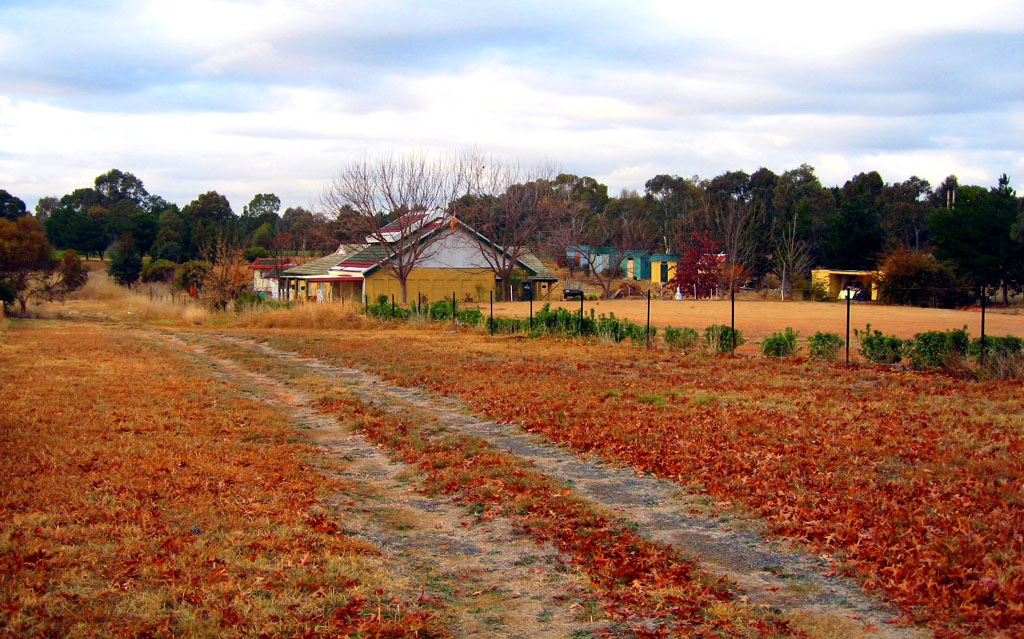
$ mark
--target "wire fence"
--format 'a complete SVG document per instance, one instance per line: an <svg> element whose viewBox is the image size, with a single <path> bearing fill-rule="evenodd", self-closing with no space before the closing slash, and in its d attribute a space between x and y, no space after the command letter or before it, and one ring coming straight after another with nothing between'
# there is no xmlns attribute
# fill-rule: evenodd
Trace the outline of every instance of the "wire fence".
<svg viewBox="0 0 1024 639"><path fill-rule="evenodd" d="M452 323L453 328L475 327L491 334L542 336L591 337L616 343L624 342L646 347L703 348L715 353L733 353L747 340L736 324L765 326L765 318L744 316L744 312L763 307L748 305L752 300L740 300L739 316L735 291L719 302L728 304L728 321L719 310L719 323L706 324L702 330L668 325L662 317L652 324L652 305L659 305L663 310L668 302L648 292L640 300L646 306L643 318L638 320L634 306L631 318L615 317L615 301L587 299L581 292L569 300L558 300L555 306L548 300L519 302L526 316L509 316L507 306L504 314L495 315L494 293L485 304L460 302L454 291L450 299L424 304L420 298L406 306L386 297L373 304L365 299L362 311L368 315L386 321L421 320ZM1018 335L993 336L987 333L986 322L990 313L987 295L980 296L977 319L968 326L926 330L904 339L872 329L874 309L881 313L893 307L858 299L850 286L837 302L821 305L835 309L831 319L822 321L814 334L806 337L810 357L847 362L863 361L893 364L905 359L916 368L943 368L955 354L960 364L970 359L983 369L990 352L1015 358L1017 370L1024 369L1024 344ZM757 346L761 355L796 355L798 332L787 327L774 333L763 335ZM1022 318L1020 330L1012 333L1024 334L1024 322ZM691 298L688 302L705 302Z"/></svg>

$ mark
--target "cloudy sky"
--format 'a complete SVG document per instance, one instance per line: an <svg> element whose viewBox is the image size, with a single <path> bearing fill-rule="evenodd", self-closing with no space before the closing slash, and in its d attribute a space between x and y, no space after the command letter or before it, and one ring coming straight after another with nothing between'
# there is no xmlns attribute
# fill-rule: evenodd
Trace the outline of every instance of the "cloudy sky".
<svg viewBox="0 0 1024 639"><path fill-rule="evenodd" d="M878 170L889 183L917 174L936 184L951 173L968 183L991 185L1005 171L1019 190L1024 172L1024 4L1021 0L821 2L535 1L474 1L308 0L223 2L218 0L0 0L0 186L34 206L39 196L65 194L113 167L134 173L155 193L182 205L209 189L227 195L237 213L256 192L275 192L288 205L308 205L345 163L365 155L408 150L454 150L467 147L528 163L552 162L566 172L593 176L611 187L643 190L644 181L660 173L712 177L728 170L768 168L780 173L807 161L826 185L840 184L859 171Z"/></svg>

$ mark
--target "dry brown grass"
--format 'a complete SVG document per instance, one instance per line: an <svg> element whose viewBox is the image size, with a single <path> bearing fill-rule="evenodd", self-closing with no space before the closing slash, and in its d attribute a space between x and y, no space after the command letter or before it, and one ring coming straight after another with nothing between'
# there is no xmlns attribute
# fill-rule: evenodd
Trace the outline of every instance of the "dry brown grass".
<svg viewBox="0 0 1024 639"><path fill-rule="evenodd" d="M297 305L291 308L273 308L261 306L242 311L233 318L224 318L230 325L249 328L284 328L355 329L369 327L372 323L350 305L306 303Z"/></svg>
<svg viewBox="0 0 1024 639"><path fill-rule="evenodd" d="M395 636L407 629L426 629L422 637L444 632L405 595L389 600L405 586L392 581L383 558L365 543L344 534L322 499L348 487L313 470L311 448L298 440L283 414L192 368L187 359L125 332L86 323L14 322L0 347L0 383L6 389L0 413L0 593L0 635L24 637L180 636L184 637L314 636Z"/></svg>
<svg viewBox="0 0 1024 639"><path fill-rule="evenodd" d="M210 310L180 295L176 301L172 301L168 289L163 285L139 285L134 290L118 285L109 278L105 271L93 269L90 273L86 285L63 302L46 303L32 306L29 313L30 317L51 319L96 316L122 321L148 321L176 325L196 326L206 324L211 318Z"/></svg>
<svg viewBox="0 0 1024 639"><path fill-rule="evenodd" d="M565 340L446 334L436 331L404 334L400 343L366 331L314 338L281 332L270 337L273 346L376 372L403 384L456 396L495 420L513 421L582 452L598 454L688 485L698 485L718 499L733 501L764 517L774 532L845 560L844 569L903 605L906 618L951 636L974 633L990 637L1019 637L1024 626L1022 551L1019 542L1024 526L1020 487L1024 469L1019 453L1024 441L1021 382L966 379L880 367L856 367L770 358L722 358Z"/></svg>

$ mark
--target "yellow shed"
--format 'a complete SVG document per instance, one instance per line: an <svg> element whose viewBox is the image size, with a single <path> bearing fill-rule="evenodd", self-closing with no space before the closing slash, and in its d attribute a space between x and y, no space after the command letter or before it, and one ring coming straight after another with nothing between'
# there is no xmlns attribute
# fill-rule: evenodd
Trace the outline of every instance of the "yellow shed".
<svg viewBox="0 0 1024 639"><path fill-rule="evenodd" d="M854 270L812 269L811 274L812 285L821 288L826 291L829 298L836 299L845 299L845 289L847 285L855 288L859 286L867 298L873 301L878 300L878 287L874 286L874 282L878 275L878 271Z"/></svg>
<svg viewBox="0 0 1024 639"><path fill-rule="evenodd" d="M650 257L651 271L651 283L665 283L674 279L679 260L679 255L673 254L655 254Z"/></svg>

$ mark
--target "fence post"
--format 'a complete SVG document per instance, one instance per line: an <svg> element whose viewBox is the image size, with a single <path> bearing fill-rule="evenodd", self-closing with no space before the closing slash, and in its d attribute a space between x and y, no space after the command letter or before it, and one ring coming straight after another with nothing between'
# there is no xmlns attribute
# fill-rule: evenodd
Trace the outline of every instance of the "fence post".
<svg viewBox="0 0 1024 639"><path fill-rule="evenodd" d="M395 297L393 293L391 295L391 308L392 318L394 318L395 314Z"/></svg>
<svg viewBox="0 0 1024 639"><path fill-rule="evenodd" d="M453 290L452 299L452 304L453 322L453 326L457 326L458 324L456 316L456 294Z"/></svg>
<svg viewBox="0 0 1024 639"><path fill-rule="evenodd" d="M492 289L490 292L490 312L489 331L493 336L494 330L494 317L493 312L494 292Z"/></svg>
<svg viewBox="0 0 1024 639"><path fill-rule="evenodd" d="M735 317L735 287L733 278L730 278L730 294L731 316L731 322L730 326L731 330L731 354L734 354L736 346Z"/></svg>
<svg viewBox="0 0 1024 639"><path fill-rule="evenodd" d="M981 326L980 349L980 355L979 362L982 367L984 367L986 346L985 341L985 323L986 301L986 291L984 285L981 288Z"/></svg>
<svg viewBox="0 0 1024 639"><path fill-rule="evenodd" d="M647 346L649 349L651 345L650 330L650 317L651 295L649 289L647 292L647 314L646 337Z"/></svg>
<svg viewBox="0 0 1024 639"><path fill-rule="evenodd" d="M533 326L533 298L534 296L531 288L529 299L529 327L532 332Z"/></svg>
<svg viewBox="0 0 1024 639"><path fill-rule="evenodd" d="M851 307L850 288L848 284L845 286L846 296L846 355L845 360L847 364L849 364L850 358L850 311Z"/></svg>
<svg viewBox="0 0 1024 639"><path fill-rule="evenodd" d="M581 291L580 298L579 325L579 331L578 329L579 336L583 337L583 331L582 329L583 325L584 303L584 295Z"/></svg>

